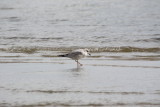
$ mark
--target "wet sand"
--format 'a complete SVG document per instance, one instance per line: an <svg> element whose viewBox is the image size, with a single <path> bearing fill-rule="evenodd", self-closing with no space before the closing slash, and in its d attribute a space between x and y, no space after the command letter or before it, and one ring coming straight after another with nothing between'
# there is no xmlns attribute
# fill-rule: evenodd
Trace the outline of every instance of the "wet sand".
<svg viewBox="0 0 160 107"><path fill-rule="evenodd" d="M139 60L107 60L104 58L96 58L94 57L82 59L81 61L84 65L81 67L77 68L75 62L67 58L63 58L51 57L53 58L45 57L33 57L9 57L1 58L0 69L0 82L1 80L0 89L0 106L8 106L13 107L17 106L24 107L30 107L45 106L49 107L56 106L115 106L122 107L120 106L131 107L131 106L138 107L160 107L160 77L160 70L159 61Z"/></svg>

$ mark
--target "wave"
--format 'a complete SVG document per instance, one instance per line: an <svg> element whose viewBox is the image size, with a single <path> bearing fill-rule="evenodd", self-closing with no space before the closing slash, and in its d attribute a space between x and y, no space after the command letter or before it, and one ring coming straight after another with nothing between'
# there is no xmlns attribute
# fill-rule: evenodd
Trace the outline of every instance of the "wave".
<svg viewBox="0 0 160 107"><path fill-rule="evenodd" d="M145 93L141 92L112 92L108 91L106 92L102 91L96 92L98 91L68 91L64 90L66 91L52 90L30 90L25 92L36 92L49 94L56 93L62 94L65 93L84 93L97 94L116 94L127 95L131 94L136 95L140 95Z"/></svg>
<svg viewBox="0 0 160 107"><path fill-rule="evenodd" d="M8 48L0 48L0 51L3 51L15 53L26 53L30 54L35 53L39 51L70 51L76 49L83 48L87 48L92 52L160 52L160 48L156 47L158 48L146 48L130 47L12 47Z"/></svg>
<svg viewBox="0 0 160 107"><path fill-rule="evenodd" d="M59 52L66 51L70 51L76 49L83 48L87 48L92 52L160 52L160 48L159 47L147 48L131 47L27 47L15 46L17 47L1 48L0 47L0 51L12 53L24 53L31 54L36 53L42 51L61 51Z"/></svg>
<svg viewBox="0 0 160 107"><path fill-rule="evenodd" d="M120 107L125 106L130 107L137 106L135 107L139 106L143 106L147 107L146 106L148 107L153 106L151 107L155 106L153 107L157 106L156 107L160 105L160 103L148 102L136 102L132 103L126 102L114 102L102 103L98 103L94 102L93 104L93 102L89 103L77 103L72 101L71 103L71 101L65 102L51 101L53 102L42 102L30 104L14 104L14 106L15 107L15 106L18 107L43 107L41 106L45 107L43 106L52 107L56 106L61 107L81 107L79 106L86 107L92 107L96 106L95 107L99 106L104 107ZM0 106L3 107L1 106L5 107L3 106L7 107L5 106L13 107L10 103L0 103Z"/></svg>

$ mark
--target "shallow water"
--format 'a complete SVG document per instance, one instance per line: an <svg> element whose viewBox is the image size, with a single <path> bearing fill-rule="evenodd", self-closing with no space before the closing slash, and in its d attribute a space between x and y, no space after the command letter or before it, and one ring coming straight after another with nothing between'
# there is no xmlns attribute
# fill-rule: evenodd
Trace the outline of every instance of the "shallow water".
<svg viewBox="0 0 160 107"><path fill-rule="evenodd" d="M48 106L128 106L126 107L135 106L139 106L137 107L146 106L159 106L160 92L159 78L160 74L160 70L159 61L142 61L106 60L102 60L95 58L94 60L87 58L81 61L85 66L76 69L76 64L72 61L67 59L61 60L58 58L51 59L47 59L51 61L42 63L37 61L37 62L9 63L1 63L0 66L1 69L0 74L0 79L1 83L0 90L1 106L28 106L26 107L35 106L41 106L39 105Z"/></svg>
<svg viewBox="0 0 160 107"><path fill-rule="evenodd" d="M159 12L160 8L160 0L136 0L132 1L126 0L66 0L12 0L0 0L0 83L0 106L6 106L10 107L21 106L29 107L46 106L50 107L55 106L102 106L149 107L160 107L160 78L160 26L160 16ZM92 55L80 61L84 66L77 68L76 63L68 58L60 58L56 56L78 48L89 48Z"/></svg>

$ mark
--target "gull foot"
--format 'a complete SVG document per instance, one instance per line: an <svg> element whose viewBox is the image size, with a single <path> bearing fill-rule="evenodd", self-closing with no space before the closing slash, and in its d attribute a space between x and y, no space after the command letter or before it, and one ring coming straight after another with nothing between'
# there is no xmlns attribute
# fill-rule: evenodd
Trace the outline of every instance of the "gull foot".
<svg viewBox="0 0 160 107"><path fill-rule="evenodd" d="M83 64L78 64L81 66L83 66Z"/></svg>

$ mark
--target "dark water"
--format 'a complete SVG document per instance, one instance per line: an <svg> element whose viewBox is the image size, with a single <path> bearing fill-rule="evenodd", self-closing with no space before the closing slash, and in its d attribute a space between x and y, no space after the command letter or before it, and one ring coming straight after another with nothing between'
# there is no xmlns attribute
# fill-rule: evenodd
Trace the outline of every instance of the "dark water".
<svg viewBox="0 0 160 107"><path fill-rule="evenodd" d="M106 106L110 107L114 106L123 107L160 107L160 78L160 13L160 0L0 0L0 106L32 107L43 106L49 107L56 106ZM59 58L56 56L78 48L89 48L91 52L92 56L88 57L83 60L81 60L84 66L80 68L76 68L75 62L66 58Z"/></svg>

